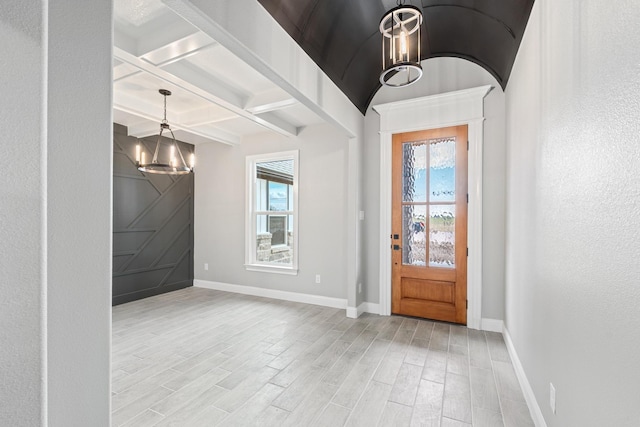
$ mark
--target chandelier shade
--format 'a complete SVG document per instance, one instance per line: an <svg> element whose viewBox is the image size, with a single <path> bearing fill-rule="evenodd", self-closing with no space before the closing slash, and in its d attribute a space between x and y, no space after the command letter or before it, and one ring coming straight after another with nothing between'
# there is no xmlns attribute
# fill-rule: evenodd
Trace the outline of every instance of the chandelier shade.
<svg viewBox="0 0 640 427"><path fill-rule="evenodd" d="M422 75L422 68L420 64L421 40L423 17L421 10L415 6L400 4L383 15L379 29L382 36L382 71L380 77L380 83L385 86L394 87L400 87L407 86L417 81Z"/></svg>
<svg viewBox="0 0 640 427"><path fill-rule="evenodd" d="M146 162L146 153L143 151L140 142L136 147L136 166L141 172L157 174L180 175L192 173L195 165L195 157L193 153L190 156L189 165L185 160L171 128L166 118L166 98L171 95L171 91L164 89L160 89L159 92L164 98L164 117L160 125L160 131L151 162ZM162 137L164 131L168 131L167 138L170 133L171 139L168 144L163 142Z"/></svg>

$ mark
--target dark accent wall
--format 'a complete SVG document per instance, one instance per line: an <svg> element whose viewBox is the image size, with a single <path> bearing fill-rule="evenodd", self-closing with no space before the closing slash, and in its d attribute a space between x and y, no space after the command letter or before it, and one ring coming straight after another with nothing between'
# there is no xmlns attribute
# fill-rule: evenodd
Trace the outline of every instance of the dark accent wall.
<svg viewBox="0 0 640 427"><path fill-rule="evenodd" d="M145 174L137 170L135 163L135 147L139 139L127 136L127 128L114 123L113 202L113 250L112 303L115 305L187 287L193 285L193 257L194 175L168 175ZM141 139L148 157L152 155L158 136ZM180 142L180 148L185 158L195 149L193 145Z"/></svg>

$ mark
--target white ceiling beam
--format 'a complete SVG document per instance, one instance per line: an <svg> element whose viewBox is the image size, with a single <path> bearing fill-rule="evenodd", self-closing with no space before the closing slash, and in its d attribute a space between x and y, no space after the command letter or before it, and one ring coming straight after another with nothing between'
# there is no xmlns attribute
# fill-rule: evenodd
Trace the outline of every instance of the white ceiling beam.
<svg viewBox="0 0 640 427"><path fill-rule="evenodd" d="M140 123L131 124L127 126L128 135L137 137L138 138L142 138L159 134L160 128L158 123L154 123L150 121L138 122ZM123 111L122 109L119 109L119 111Z"/></svg>
<svg viewBox="0 0 640 427"><path fill-rule="evenodd" d="M217 43L202 32L197 32L181 39L172 41L153 50L141 56L141 58L154 65L159 66L167 65L171 63L176 62L216 45Z"/></svg>
<svg viewBox="0 0 640 427"><path fill-rule="evenodd" d="M237 145L241 142L241 138L237 135L217 129L208 129L204 131L199 130L192 127L185 126L179 122L173 121L170 124L173 130L180 130L211 140L230 145ZM156 123L156 131L150 134L147 133L150 127L140 126L134 126L129 129L129 134L138 137L142 137L157 134L159 133L159 121L154 117L143 110L135 108L131 106L118 103L114 100L113 108L126 113L148 120L152 123ZM141 135L134 133L139 128L143 133Z"/></svg>
<svg viewBox="0 0 640 427"><path fill-rule="evenodd" d="M254 114L267 113L265 112L274 111L289 107L298 103L298 101L283 90L279 88L277 89L261 92L252 96L245 105L244 109Z"/></svg>
<svg viewBox="0 0 640 427"><path fill-rule="evenodd" d="M168 73L176 78L189 83L200 89L205 93L211 94L237 109L247 102L247 97L234 91L232 88L214 77L185 62L175 62L159 68ZM227 107L215 101L215 103L227 109Z"/></svg>
<svg viewBox="0 0 640 427"><path fill-rule="evenodd" d="M177 116L178 120L186 126L193 127L222 122L233 119L238 118L236 114L220 108L216 106L209 106L202 108L189 110L189 111L178 113Z"/></svg>
<svg viewBox="0 0 640 427"><path fill-rule="evenodd" d="M181 19L177 19L173 12L144 25L140 28L140 32L136 38L136 51L128 51L139 57L143 56L157 50L178 40L185 38L198 32L198 29L189 23Z"/></svg>
<svg viewBox="0 0 640 427"><path fill-rule="evenodd" d="M293 98L289 98L285 100L268 103L255 105L245 109L253 114L258 114L280 110L298 104L297 100Z"/></svg>
<svg viewBox="0 0 640 427"><path fill-rule="evenodd" d="M175 130L174 134L175 134L176 139L185 142L195 145L210 143L212 139L203 137L199 135L194 134L184 130ZM197 164L197 158L196 161Z"/></svg>
<svg viewBox="0 0 640 427"><path fill-rule="evenodd" d="M273 122L270 117L262 118L247 111L240 107L246 103L239 99L228 99L224 98L217 93L215 94L191 83L187 81L145 61L115 46L113 53L115 58L123 62L134 66L162 80L172 84L207 101L218 105L244 118L252 121L264 127L277 133L288 137L297 135L297 128L280 120ZM199 80L204 78L201 76Z"/></svg>
<svg viewBox="0 0 640 427"><path fill-rule="evenodd" d="M292 135L297 135L300 129L292 125L283 119L277 116L272 112L268 112L264 113L255 115L255 117L277 126L285 130Z"/></svg>
<svg viewBox="0 0 640 427"><path fill-rule="evenodd" d="M125 79L131 76L141 73L139 69L131 66L131 65L125 63L121 63L113 67L113 77L114 83L120 80Z"/></svg>

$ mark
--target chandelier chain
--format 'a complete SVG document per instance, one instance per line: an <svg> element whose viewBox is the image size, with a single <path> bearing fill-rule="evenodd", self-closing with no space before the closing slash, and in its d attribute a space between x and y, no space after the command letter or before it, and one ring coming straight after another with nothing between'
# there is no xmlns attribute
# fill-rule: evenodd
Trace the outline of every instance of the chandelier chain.
<svg viewBox="0 0 640 427"><path fill-rule="evenodd" d="M164 118L162 122L163 123L168 123L166 116L167 114L167 94L163 94L164 98Z"/></svg>

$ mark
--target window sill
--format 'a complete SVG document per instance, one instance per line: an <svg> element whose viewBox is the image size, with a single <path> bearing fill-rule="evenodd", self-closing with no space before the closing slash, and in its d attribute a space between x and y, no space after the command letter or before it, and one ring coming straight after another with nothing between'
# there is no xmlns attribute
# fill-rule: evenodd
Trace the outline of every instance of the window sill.
<svg viewBox="0 0 640 427"><path fill-rule="evenodd" d="M298 269L291 267L282 267L273 265L257 264L245 264L245 269L248 271L252 271L270 273L280 274L287 275L298 275Z"/></svg>

